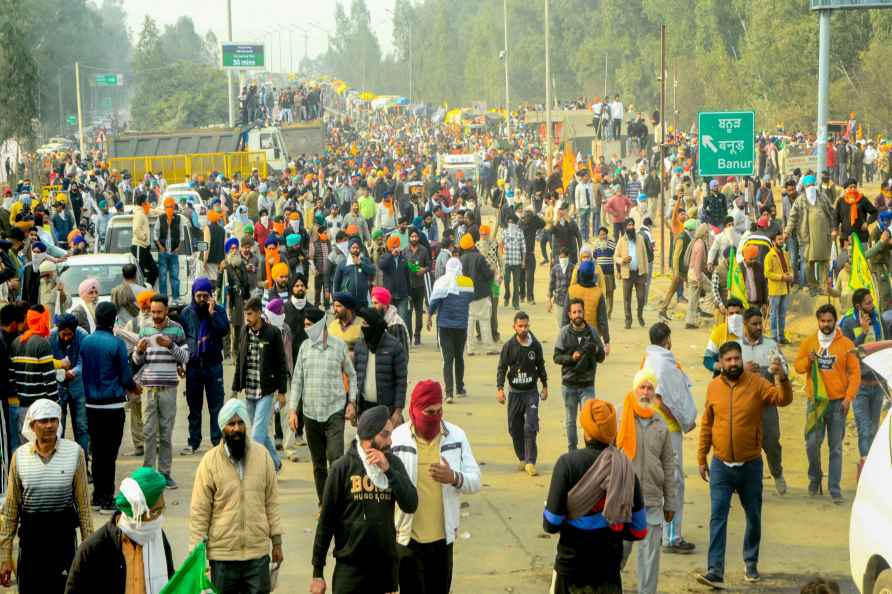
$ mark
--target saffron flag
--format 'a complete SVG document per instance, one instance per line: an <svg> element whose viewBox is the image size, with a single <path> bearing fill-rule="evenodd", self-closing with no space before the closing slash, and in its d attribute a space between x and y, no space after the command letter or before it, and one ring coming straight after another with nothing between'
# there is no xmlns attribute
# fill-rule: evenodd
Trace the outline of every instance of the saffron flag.
<svg viewBox="0 0 892 594"><path fill-rule="evenodd" d="M201 542L196 545L168 583L162 589L160 594L219 594L219 592L207 576L206 571L207 564L205 543Z"/></svg>
<svg viewBox="0 0 892 594"><path fill-rule="evenodd" d="M562 181L564 190L566 190L573 179L575 175L575 166L576 164L575 155L569 142L565 143L565 144L561 167ZM568 200L573 200L573 197L569 197Z"/></svg>
<svg viewBox="0 0 892 594"><path fill-rule="evenodd" d="M807 410L805 430L805 438L809 435L823 418L829 406L829 396L820 371L818 365L817 361L812 363L810 372L813 392L812 397L807 399Z"/></svg>
<svg viewBox="0 0 892 594"><path fill-rule="evenodd" d="M744 310L749 308L745 284L742 273L737 262L735 249L731 247L728 259L727 288L729 297L735 297L742 302Z"/></svg>
<svg viewBox="0 0 892 594"><path fill-rule="evenodd" d="M851 271L849 281L849 288L853 290L864 288L868 289L873 299L874 304L882 310L886 305L880 303L878 295L868 263L863 251L863 247L857 234L853 232L850 237L852 242L851 255Z"/></svg>

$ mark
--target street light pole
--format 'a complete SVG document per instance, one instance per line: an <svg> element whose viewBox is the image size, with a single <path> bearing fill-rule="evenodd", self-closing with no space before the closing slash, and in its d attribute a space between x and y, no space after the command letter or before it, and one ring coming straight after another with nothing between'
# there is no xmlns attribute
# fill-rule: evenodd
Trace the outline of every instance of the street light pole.
<svg viewBox="0 0 892 594"><path fill-rule="evenodd" d="M85 143L83 123L83 116L80 83L80 73L79 62L75 62L75 78L76 86L77 108L79 135L79 146L82 159L85 155Z"/></svg>
<svg viewBox="0 0 892 594"><path fill-rule="evenodd" d="M507 0L503 0L504 39L504 58L505 80L505 97L506 119L506 136L510 138L511 133L510 108L510 92L509 69L508 42L509 37L508 28L508 23Z"/></svg>
<svg viewBox="0 0 892 594"><path fill-rule="evenodd" d="M552 171L552 134L551 111L551 85L550 62L550 37L549 0L544 0L545 56L545 77L546 97L545 101L546 121L546 150L547 172L550 178Z"/></svg>
<svg viewBox="0 0 892 594"><path fill-rule="evenodd" d="M817 140L816 144L817 158L817 171L820 175L826 167L827 157L828 129L827 131L829 103L829 60L830 38L830 24L831 10L820 10L819 15L819 55L818 88L817 125Z"/></svg>
<svg viewBox="0 0 892 594"><path fill-rule="evenodd" d="M235 102L233 88L233 74L231 68L227 68L227 84L228 106L228 123L230 128L235 127ZM227 41L233 42L232 25L231 0L226 0L226 21Z"/></svg>

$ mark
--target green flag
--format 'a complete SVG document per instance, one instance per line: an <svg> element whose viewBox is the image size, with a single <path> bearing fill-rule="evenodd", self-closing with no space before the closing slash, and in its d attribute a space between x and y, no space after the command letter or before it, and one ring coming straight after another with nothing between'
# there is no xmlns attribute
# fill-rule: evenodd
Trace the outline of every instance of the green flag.
<svg viewBox="0 0 892 594"><path fill-rule="evenodd" d="M174 575L161 591L160 594L220 594L214 586L206 574L206 548L204 542L200 542L192 551Z"/></svg>

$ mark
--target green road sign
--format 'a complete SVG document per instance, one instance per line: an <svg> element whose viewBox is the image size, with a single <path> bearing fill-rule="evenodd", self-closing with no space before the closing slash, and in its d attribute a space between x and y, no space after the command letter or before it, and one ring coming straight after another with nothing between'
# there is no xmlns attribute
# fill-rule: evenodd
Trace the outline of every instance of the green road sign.
<svg viewBox="0 0 892 594"><path fill-rule="evenodd" d="M724 176L753 175L755 160L755 112L700 112L698 119L698 156L699 172L701 176Z"/></svg>
<svg viewBox="0 0 892 594"><path fill-rule="evenodd" d="M74 115L71 115L67 116L67 121L68 125L73 126L77 125L77 117Z"/></svg>
<svg viewBox="0 0 892 594"><path fill-rule="evenodd" d="M233 43L223 42L221 46L222 66L225 68L242 69L261 68L265 68L265 61L264 48L263 44L241 43Z"/></svg>
<svg viewBox="0 0 892 594"><path fill-rule="evenodd" d="M119 74L110 73L108 74L104 74L96 75L95 82L96 86L102 87L106 87L119 86Z"/></svg>
<svg viewBox="0 0 892 594"><path fill-rule="evenodd" d="M892 7L892 0L811 0L811 10L841 9L856 9L879 8L887 8Z"/></svg>

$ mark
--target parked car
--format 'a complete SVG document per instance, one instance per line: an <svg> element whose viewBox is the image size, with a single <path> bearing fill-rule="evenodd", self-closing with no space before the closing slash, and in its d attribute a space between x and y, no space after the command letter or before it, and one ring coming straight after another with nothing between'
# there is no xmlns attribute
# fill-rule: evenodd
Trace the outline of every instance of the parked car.
<svg viewBox="0 0 892 594"><path fill-rule="evenodd" d="M853 580L862 594L886 594L892 592L892 497L892 415L887 414L881 424L862 469L851 511L849 541L850 570ZM866 345L861 349L864 354L862 363L877 373L887 386L892 385L892 341L884 341ZM888 391L885 399L890 400Z"/></svg>
<svg viewBox="0 0 892 594"><path fill-rule="evenodd" d="M71 256L58 266L59 278L72 301L72 307L81 302L78 291L80 283L90 277L96 278L100 286L99 301L109 301L113 288L122 282L122 270L125 265L130 263L137 264L135 259L129 252L112 254L92 254ZM149 289L144 280L138 268L137 271L137 284Z"/></svg>

